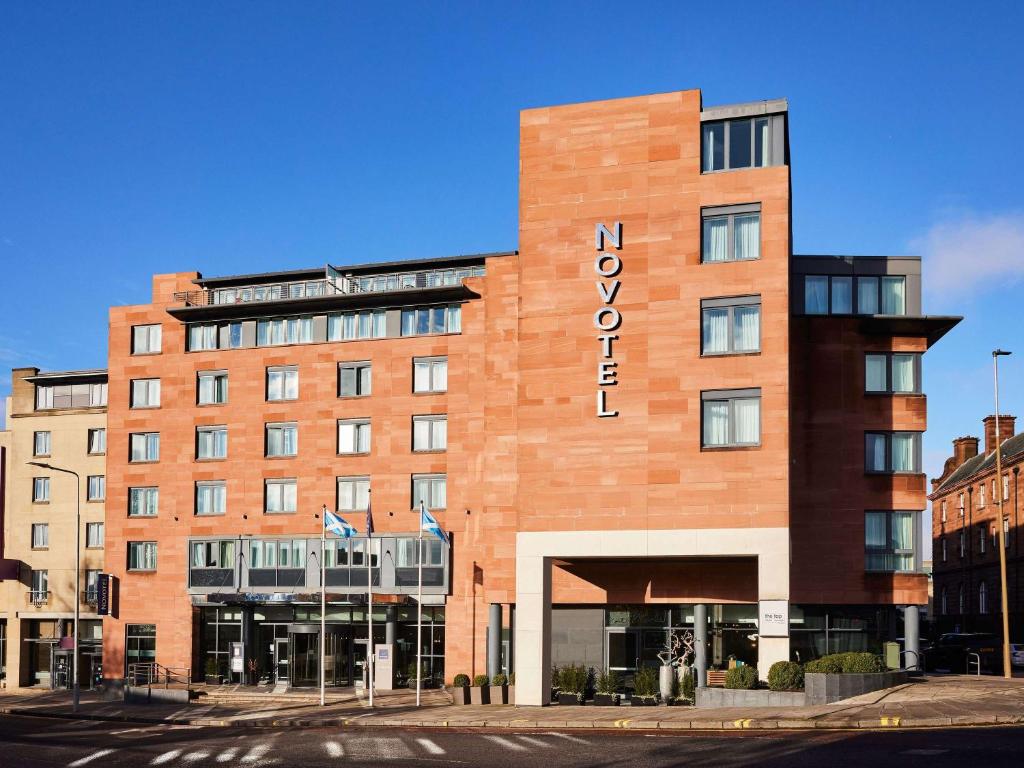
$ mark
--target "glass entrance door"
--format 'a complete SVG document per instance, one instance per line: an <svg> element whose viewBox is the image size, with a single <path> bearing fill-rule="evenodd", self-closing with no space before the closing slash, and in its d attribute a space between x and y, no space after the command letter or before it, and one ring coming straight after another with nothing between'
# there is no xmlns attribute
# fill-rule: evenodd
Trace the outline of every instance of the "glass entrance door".
<svg viewBox="0 0 1024 768"><path fill-rule="evenodd" d="M606 633L606 668L610 671L615 671L625 674L633 674L639 665L639 631L626 628L607 628Z"/></svg>
<svg viewBox="0 0 1024 768"><path fill-rule="evenodd" d="M319 686L319 656L320 652L319 643L319 634L309 633L290 633L290 682L293 687L304 687Z"/></svg>
<svg viewBox="0 0 1024 768"><path fill-rule="evenodd" d="M281 639L279 638L274 640L274 664L276 681L281 682L286 682L290 680L289 667L289 642L287 638Z"/></svg>

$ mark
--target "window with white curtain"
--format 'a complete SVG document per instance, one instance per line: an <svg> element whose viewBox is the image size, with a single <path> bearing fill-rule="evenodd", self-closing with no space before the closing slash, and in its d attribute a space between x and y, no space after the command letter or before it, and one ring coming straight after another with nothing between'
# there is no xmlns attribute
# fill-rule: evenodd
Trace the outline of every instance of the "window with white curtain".
<svg viewBox="0 0 1024 768"><path fill-rule="evenodd" d="M428 509L445 509L447 505L446 482L446 475L412 475L412 492L411 507L417 508L422 501Z"/></svg>
<svg viewBox="0 0 1024 768"><path fill-rule="evenodd" d="M921 432L866 432L865 437L865 468L867 472L878 473L919 473L921 462Z"/></svg>
<svg viewBox="0 0 1024 768"><path fill-rule="evenodd" d="M920 382L921 355L916 353L867 353L865 357L865 391L871 393L902 394L921 393Z"/></svg>
<svg viewBox="0 0 1024 768"><path fill-rule="evenodd" d="M829 308L829 293L828 278L825 276L805 276L804 284L805 288L805 314L828 314Z"/></svg>
<svg viewBox="0 0 1024 768"><path fill-rule="evenodd" d="M870 511L865 513L865 567L866 571L885 572L913 572L916 566L914 529L919 513L911 511Z"/></svg>
<svg viewBox="0 0 1024 768"><path fill-rule="evenodd" d="M312 343L312 316L294 316L277 318L261 319L257 322L257 346L270 346L274 345L308 343Z"/></svg>
<svg viewBox="0 0 1024 768"><path fill-rule="evenodd" d="M131 353L135 355L160 353L161 349L161 327L158 323L151 325L140 325L132 327L132 346Z"/></svg>
<svg viewBox="0 0 1024 768"><path fill-rule="evenodd" d="M47 431L35 431L33 435L33 456L49 456L51 449L51 432Z"/></svg>
<svg viewBox="0 0 1024 768"><path fill-rule="evenodd" d="M371 424L369 419L353 419L349 420L338 420L338 454L365 454L370 452L371 446Z"/></svg>
<svg viewBox="0 0 1024 768"><path fill-rule="evenodd" d="M447 449L447 415L425 415L423 416L413 416L413 451L442 451Z"/></svg>
<svg viewBox="0 0 1024 768"><path fill-rule="evenodd" d="M87 477L87 501L101 501L105 500L105 476L101 475L93 475Z"/></svg>
<svg viewBox="0 0 1024 768"><path fill-rule="evenodd" d="M105 454L106 450L106 432L105 428L88 429L87 443L88 441L87 450L88 454L94 455L99 454Z"/></svg>
<svg viewBox="0 0 1024 768"><path fill-rule="evenodd" d="M275 401L294 400L298 398L299 374L297 367L293 366L282 366L267 368L266 401Z"/></svg>
<svg viewBox="0 0 1024 768"><path fill-rule="evenodd" d="M433 357L431 358L413 358L413 393L419 393L447 392L448 365L447 357Z"/></svg>
<svg viewBox="0 0 1024 768"><path fill-rule="evenodd" d="M297 456L297 441L298 429L296 423L267 423L266 428L266 456L271 457Z"/></svg>
<svg viewBox="0 0 1024 768"><path fill-rule="evenodd" d="M160 406L160 378L154 378L152 379L136 379L131 381L131 397L130 408L151 408Z"/></svg>
<svg viewBox="0 0 1024 768"><path fill-rule="evenodd" d="M878 277L870 276L858 276L856 280L857 290L857 310L858 314L867 314L869 315L878 314L879 300L879 288Z"/></svg>
<svg viewBox="0 0 1024 768"><path fill-rule="evenodd" d="M907 280L902 276L883 276L881 280L881 315L902 315L906 314L905 285Z"/></svg>
<svg viewBox="0 0 1024 768"><path fill-rule="evenodd" d="M706 172L766 167L785 164L784 149L785 114L776 114L717 121L702 122L702 172Z"/></svg>
<svg viewBox="0 0 1024 768"><path fill-rule="evenodd" d="M831 314L851 314L853 311L853 281L852 277L840 276L833 276L830 281L831 283Z"/></svg>
<svg viewBox="0 0 1024 768"><path fill-rule="evenodd" d="M221 515L226 513L226 481L202 481L196 483L195 496L195 515Z"/></svg>
<svg viewBox="0 0 1024 768"><path fill-rule="evenodd" d="M291 513L296 511L297 505L297 484L295 478L269 479L265 481L265 513Z"/></svg>
<svg viewBox="0 0 1024 768"><path fill-rule="evenodd" d="M189 351L195 351L214 350L218 348L218 326L215 324L201 324L195 323L188 326L188 347Z"/></svg>
<svg viewBox="0 0 1024 768"><path fill-rule="evenodd" d="M223 459L227 457L227 444L228 434L226 426L209 426L205 427L197 427L196 433L197 459Z"/></svg>
<svg viewBox="0 0 1024 768"><path fill-rule="evenodd" d="M755 352L760 350L760 296L744 296L730 298L702 300L702 355L710 355Z"/></svg>
<svg viewBox="0 0 1024 768"><path fill-rule="evenodd" d="M129 517L150 517L158 515L159 492L157 487L131 487L129 490L129 506L128 513Z"/></svg>
<svg viewBox="0 0 1024 768"><path fill-rule="evenodd" d="M905 276L861 276L853 277L845 275L804 275L804 314L821 314L906 315Z"/></svg>
<svg viewBox="0 0 1024 768"><path fill-rule="evenodd" d="M328 341L335 341L377 338L385 338L387 333L386 310L364 310L359 312L336 313L328 315L327 324L327 331Z"/></svg>
<svg viewBox="0 0 1024 768"><path fill-rule="evenodd" d="M351 362L347 363L339 363L338 382L338 397L361 397L370 395L372 390L372 367L370 362Z"/></svg>
<svg viewBox="0 0 1024 768"><path fill-rule="evenodd" d="M226 404L228 396L228 376L226 371L202 371L197 374L197 402L199 405Z"/></svg>
<svg viewBox="0 0 1024 768"><path fill-rule="evenodd" d="M366 510L369 504L370 482L369 477L337 477L337 511L361 511Z"/></svg>
<svg viewBox="0 0 1024 768"><path fill-rule="evenodd" d="M50 498L50 477L34 477L33 482L32 501L38 503L49 502Z"/></svg>
<svg viewBox="0 0 1024 768"><path fill-rule="evenodd" d="M760 255L760 203L741 205L702 209L702 262L709 263L758 259Z"/></svg>
<svg viewBox="0 0 1024 768"><path fill-rule="evenodd" d="M147 542L128 542L128 571L152 571L156 570L157 564L157 543L152 541Z"/></svg>
<svg viewBox="0 0 1024 768"><path fill-rule="evenodd" d="M49 542L49 538L48 534L49 528L48 524L44 523L35 523L31 525L31 547L34 549L44 549L48 548Z"/></svg>
<svg viewBox="0 0 1024 768"><path fill-rule="evenodd" d="M403 309L401 313L401 335L406 336L451 333L461 333L461 304L443 306L429 306Z"/></svg>
<svg viewBox="0 0 1024 768"><path fill-rule="evenodd" d="M150 462L159 460L159 433L155 432L149 433L134 433L130 434L130 462Z"/></svg>
<svg viewBox="0 0 1024 768"><path fill-rule="evenodd" d="M702 392L702 447L732 447L755 446L760 444L760 418L761 390L757 388L740 390L715 390Z"/></svg>

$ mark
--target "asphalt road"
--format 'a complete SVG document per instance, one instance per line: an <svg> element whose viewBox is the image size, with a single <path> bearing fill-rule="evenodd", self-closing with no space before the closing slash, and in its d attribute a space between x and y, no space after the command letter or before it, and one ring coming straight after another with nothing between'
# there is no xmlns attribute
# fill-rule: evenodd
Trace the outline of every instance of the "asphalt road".
<svg viewBox="0 0 1024 768"><path fill-rule="evenodd" d="M340 766L347 765L428 768L435 765L518 766L529 768L696 766L791 766L812 768L854 766L917 768L1020 766L1024 729L961 729L876 732L836 732L688 733L673 735L637 732L577 731L492 731L357 729L249 729L176 726L138 726L0 715L0 765L4 768L99 768L133 766L254 768L258 766Z"/></svg>

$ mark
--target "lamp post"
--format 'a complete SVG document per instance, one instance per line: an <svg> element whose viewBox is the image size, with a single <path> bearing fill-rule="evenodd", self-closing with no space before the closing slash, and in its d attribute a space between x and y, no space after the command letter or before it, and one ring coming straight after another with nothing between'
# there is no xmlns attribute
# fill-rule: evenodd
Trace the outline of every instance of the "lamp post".
<svg viewBox="0 0 1024 768"><path fill-rule="evenodd" d="M81 559L80 554L80 541L81 527L80 504L81 499L80 476L76 471L58 467L44 462L31 461L27 464L53 471L73 475L76 479L76 526L75 549L75 583L73 603L74 607L73 646L72 672L73 712L79 712L79 696L80 698L78 667L79 657L79 636L80 598L79 592Z"/></svg>
<svg viewBox="0 0 1024 768"><path fill-rule="evenodd" d="M1001 595L1002 631L1002 656L1004 677L1012 678L1010 654L1007 585L1006 550L1003 504L1004 500L1002 471L1001 466L1001 436L999 422L1000 415L999 400L998 358L1012 353L999 349L992 351L994 380L995 412L995 429L996 435L995 444L998 506L999 516L997 527L998 531Z"/></svg>

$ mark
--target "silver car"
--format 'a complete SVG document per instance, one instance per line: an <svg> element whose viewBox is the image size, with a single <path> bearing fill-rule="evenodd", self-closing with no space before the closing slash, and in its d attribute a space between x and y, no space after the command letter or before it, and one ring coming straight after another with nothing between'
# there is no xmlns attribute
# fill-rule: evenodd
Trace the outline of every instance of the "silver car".
<svg viewBox="0 0 1024 768"><path fill-rule="evenodd" d="M1024 667L1024 644L1020 643L1010 643L1011 665L1014 667Z"/></svg>

